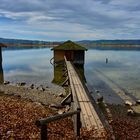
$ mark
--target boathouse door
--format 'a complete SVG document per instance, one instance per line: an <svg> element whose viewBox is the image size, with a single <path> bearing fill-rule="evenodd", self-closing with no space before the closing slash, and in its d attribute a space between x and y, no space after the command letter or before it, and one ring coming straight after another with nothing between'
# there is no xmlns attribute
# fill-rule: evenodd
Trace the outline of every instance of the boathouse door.
<svg viewBox="0 0 140 140"><path fill-rule="evenodd" d="M73 51L65 51L65 55L68 61L72 61L73 59Z"/></svg>

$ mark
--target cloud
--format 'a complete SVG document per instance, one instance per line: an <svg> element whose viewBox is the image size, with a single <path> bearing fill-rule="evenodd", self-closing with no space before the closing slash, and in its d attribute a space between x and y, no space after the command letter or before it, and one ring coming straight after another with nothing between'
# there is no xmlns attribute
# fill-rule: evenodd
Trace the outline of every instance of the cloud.
<svg viewBox="0 0 140 140"><path fill-rule="evenodd" d="M9 32L13 32L17 31L19 37L26 38L26 32L28 37L30 36L30 38L56 40L54 39L60 40L71 39L75 40L86 39L104 39L102 38L108 39L113 38L111 39L124 38L139 38L140 26L139 28L140 20L140 1L138 0L85 0L70 0L72 1L66 0L60 0L62 1L54 0L49 1L47 0L36 0L32 1L24 0L20 0L16 1L12 0L11 1L7 0L1 0L0 9L0 19L2 19L0 25L4 26L5 22L4 23L4 18L11 20L6 22L7 28L10 24Z"/></svg>

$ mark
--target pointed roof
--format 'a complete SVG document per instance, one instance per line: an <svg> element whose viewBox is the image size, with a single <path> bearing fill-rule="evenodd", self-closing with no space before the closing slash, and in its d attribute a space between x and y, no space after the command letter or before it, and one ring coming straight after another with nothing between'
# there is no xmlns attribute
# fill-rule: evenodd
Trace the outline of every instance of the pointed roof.
<svg viewBox="0 0 140 140"><path fill-rule="evenodd" d="M57 46L51 49L54 50L82 50L87 51L87 49L85 47L81 46L80 45L73 42L69 40L65 42L64 43Z"/></svg>
<svg viewBox="0 0 140 140"><path fill-rule="evenodd" d="M5 44L1 43L0 42L0 47L7 47Z"/></svg>

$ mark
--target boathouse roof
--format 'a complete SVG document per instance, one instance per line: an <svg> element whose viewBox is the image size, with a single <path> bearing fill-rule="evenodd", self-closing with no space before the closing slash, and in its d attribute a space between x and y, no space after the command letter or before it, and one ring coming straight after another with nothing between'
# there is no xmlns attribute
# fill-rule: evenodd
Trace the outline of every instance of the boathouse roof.
<svg viewBox="0 0 140 140"><path fill-rule="evenodd" d="M82 50L86 51L87 49L84 47L69 40L51 49L54 50Z"/></svg>
<svg viewBox="0 0 140 140"><path fill-rule="evenodd" d="M7 47L5 44L1 43L0 42L0 47Z"/></svg>

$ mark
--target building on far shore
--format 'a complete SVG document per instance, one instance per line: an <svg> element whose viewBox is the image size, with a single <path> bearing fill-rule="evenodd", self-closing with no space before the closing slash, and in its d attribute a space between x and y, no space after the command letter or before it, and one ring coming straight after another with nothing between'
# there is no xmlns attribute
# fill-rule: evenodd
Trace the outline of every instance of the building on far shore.
<svg viewBox="0 0 140 140"><path fill-rule="evenodd" d="M84 64L85 56L85 51L87 51L87 49L85 47L81 46L80 45L73 42L69 40L65 42L64 43L57 46L51 49L52 50L54 51L54 62L56 63L60 63L58 62L64 61L64 57L65 55L68 61L72 61L75 64Z"/></svg>
<svg viewBox="0 0 140 140"><path fill-rule="evenodd" d="M0 83L1 85L4 81L3 71L2 62L2 47L8 47L2 43L0 43Z"/></svg>

